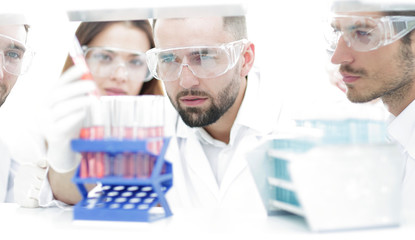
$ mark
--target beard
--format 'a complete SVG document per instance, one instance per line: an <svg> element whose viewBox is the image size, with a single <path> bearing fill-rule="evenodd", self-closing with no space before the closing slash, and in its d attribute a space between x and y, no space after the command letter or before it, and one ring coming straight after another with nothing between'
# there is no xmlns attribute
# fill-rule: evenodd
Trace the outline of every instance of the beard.
<svg viewBox="0 0 415 240"><path fill-rule="evenodd" d="M224 88L220 91L216 99L209 94L203 91L197 90L185 90L178 93L175 98L174 103L169 95L170 101L171 101L181 117L184 123L190 127L204 127L214 123L219 119L232 107L235 102L239 92L240 84L240 80L234 74L232 81ZM209 99L211 103L206 109L197 107L183 107L180 103L179 98L188 95L205 97Z"/></svg>
<svg viewBox="0 0 415 240"><path fill-rule="evenodd" d="M6 99L8 95L7 93L7 89L5 85L4 84L0 84L0 107L2 106Z"/></svg>
<svg viewBox="0 0 415 240"><path fill-rule="evenodd" d="M350 101L356 103L364 103L380 98L385 101L398 101L404 98L407 94L414 81L414 57L409 44L402 44L398 54L394 60L397 64L397 69L400 71L392 75L385 75L384 73L380 73L370 76L368 74L364 69L353 69L348 65L341 65L340 70L348 73L357 74L362 77L369 77L374 80L374 85L375 83L379 88L373 88L370 91L363 93L355 86L351 84L346 84L347 88L347 96Z"/></svg>

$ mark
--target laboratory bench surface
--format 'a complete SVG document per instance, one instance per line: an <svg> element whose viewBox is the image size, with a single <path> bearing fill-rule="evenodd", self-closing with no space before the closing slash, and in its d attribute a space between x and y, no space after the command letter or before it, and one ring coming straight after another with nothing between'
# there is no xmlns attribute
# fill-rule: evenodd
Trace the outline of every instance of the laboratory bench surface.
<svg viewBox="0 0 415 240"><path fill-rule="evenodd" d="M24 236L28 239L137 239L144 237L151 239L222 239L226 239L238 237L257 239L340 239L415 239L415 215L404 216L401 226L397 227L318 233L314 233L310 231L305 220L301 217L294 215L267 216L263 214L221 210L213 211L205 211L201 209L197 209L190 211L182 211L173 209L173 216L168 218L149 223L135 222L89 221L74 221L72 209L48 208L24 208L12 203L0 203L0 213L1 235L13 237L8 239L19 239Z"/></svg>

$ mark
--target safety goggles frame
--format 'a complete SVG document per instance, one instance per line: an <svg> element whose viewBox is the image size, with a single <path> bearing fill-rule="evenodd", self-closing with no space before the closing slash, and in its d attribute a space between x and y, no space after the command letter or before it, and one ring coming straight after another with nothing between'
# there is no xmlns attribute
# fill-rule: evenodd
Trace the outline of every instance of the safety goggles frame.
<svg viewBox="0 0 415 240"><path fill-rule="evenodd" d="M34 51L23 42L15 39L9 36L2 34L0 34L0 38L4 38L10 41L15 45L14 43L18 43L19 47L20 48L15 48L22 52L23 56L21 56L21 60L20 67L18 67L19 71L14 71L8 67L4 50L0 50L0 54L3 59L2 64L2 68L7 72L15 76L20 76L26 74L32 62L33 58L35 54Z"/></svg>
<svg viewBox="0 0 415 240"><path fill-rule="evenodd" d="M106 52L120 53L118 52L127 53L132 55L143 56L144 58L144 63L147 64L146 55L146 53L140 51L127 49L120 48L114 47L98 46L88 47L87 45L83 45L82 48L84 55L84 56L88 63L88 61L87 56L90 51L99 50L108 51ZM147 70L147 73L144 79L143 78L143 82L147 82L153 79L153 77L148 69L148 66L146 66ZM125 63L123 63L124 68L125 67ZM122 64L118 64L118 66L120 65Z"/></svg>
<svg viewBox="0 0 415 240"><path fill-rule="evenodd" d="M187 66L192 72L196 76L200 78L211 78L220 76L224 74L234 67L238 61L241 54L244 51L245 47L249 41L246 39L239 40L219 45L203 46L194 46L171 48L165 49L155 48L151 49L146 52L147 58L147 64L153 77L159 80L166 81L173 81L177 80L180 76L183 68L183 66ZM178 51L188 50L195 49L211 49L209 48L219 49L225 52L227 57L228 62L228 66L222 71L218 73L213 76L206 77L196 73L192 68L191 64L186 64L182 62L178 65L179 71L177 71L177 76L173 79L162 79L158 74L158 56L163 53Z"/></svg>
<svg viewBox="0 0 415 240"><path fill-rule="evenodd" d="M415 29L415 16L371 16L349 15L334 15L328 18L328 23L333 31L330 32L331 36L327 36L330 34L325 34L325 37L328 44L328 51L334 52L341 37L344 39L348 46L359 52L365 52L372 51L392 43L400 39ZM368 44L361 44L359 47L356 38L358 37L352 38L351 31L358 31L359 26L346 26L347 34L345 34L345 30L337 29L337 26L333 26L333 23L342 20L351 20L363 24L369 21L375 25L370 27L372 31L364 31L354 34L363 34L363 37L369 37L375 30L378 31L377 37L380 38L373 41L372 46ZM363 29L368 27L362 26Z"/></svg>

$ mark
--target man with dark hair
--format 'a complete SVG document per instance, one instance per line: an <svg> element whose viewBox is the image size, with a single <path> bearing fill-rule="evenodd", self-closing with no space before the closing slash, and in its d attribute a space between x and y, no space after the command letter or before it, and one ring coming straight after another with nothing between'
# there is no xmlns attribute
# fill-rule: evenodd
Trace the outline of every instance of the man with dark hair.
<svg viewBox="0 0 415 240"><path fill-rule="evenodd" d="M163 81L170 101L181 118L177 118L176 132L180 161L174 162L181 171L180 175L176 175L175 183L186 186L186 188L178 188L180 197L187 196L191 206L220 208L247 207L245 208L262 207L259 197L243 154L250 147L246 142L271 132L271 126L264 124L261 129L261 116L256 92L259 85L259 79L253 74L248 75L253 67L255 52L254 44L247 40L245 17L239 17L220 17L169 19L159 19L154 27L154 33L156 48L147 52L149 67L155 77Z"/></svg>
<svg viewBox="0 0 415 240"><path fill-rule="evenodd" d="M24 74L31 60L32 54L26 47L26 40L28 28L28 25L20 24L16 24L13 20L13 25L6 22L0 22L0 106L3 105L20 75ZM14 177L16 173L18 166L17 162L13 161L5 144L0 141L0 202L10 202L14 201L13 186ZM21 19L21 16L15 16L7 15L7 19L11 20L16 19Z"/></svg>
<svg viewBox="0 0 415 240"><path fill-rule="evenodd" d="M380 98L390 113L390 123L388 127L389 137L401 145L405 159L404 168L403 190L405 202L415 202L415 32L415 6L401 6L392 4L366 6L360 8L357 4L354 11L350 8L344 10L346 5L335 5L335 14L329 22L332 29L326 38L333 53L331 60L333 64L338 64L340 73L347 88L346 93L349 100L356 103L361 103Z"/></svg>
<svg viewBox="0 0 415 240"><path fill-rule="evenodd" d="M168 98L165 116L165 128L168 136L172 136L166 158L173 163L173 188L167 193L168 201L175 207L191 208L198 207L214 209L221 208L255 209L261 211L265 210L246 160L245 153L265 136L271 133L277 120L275 115L279 112L263 106L266 102L261 91L259 75L253 71L255 52L254 44L247 40L245 16L227 17L212 16L207 17L158 19L154 25L155 48L146 52L149 69L155 78L163 81ZM59 158L47 159L51 165L70 166L76 167L78 163L75 159L70 164L59 162ZM79 201L69 191L64 193L63 198L70 199L70 203ZM49 178L64 189L68 182Z"/></svg>

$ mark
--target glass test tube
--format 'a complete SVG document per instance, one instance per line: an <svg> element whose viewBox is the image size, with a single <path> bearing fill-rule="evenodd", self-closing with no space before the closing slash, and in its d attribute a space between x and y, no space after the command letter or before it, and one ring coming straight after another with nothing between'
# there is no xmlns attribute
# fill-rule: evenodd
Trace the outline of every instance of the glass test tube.
<svg viewBox="0 0 415 240"><path fill-rule="evenodd" d="M120 118L121 125L120 123L122 134L122 138L128 140L134 140L134 135L133 131L134 127L134 97L129 97L125 96L118 99L121 115L120 113L121 120ZM124 166L123 173L124 177L131 178L135 177L136 153L129 152L125 152L122 154L123 168Z"/></svg>
<svg viewBox="0 0 415 240"><path fill-rule="evenodd" d="M148 105L146 96L141 96L136 98L135 105L136 130L137 135L138 139L144 140L148 138L148 134L147 129L151 122L150 113ZM146 153L142 152L137 154L137 165L136 172L138 178L146 178L151 175L150 168L150 156Z"/></svg>
<svg viewBox="0 0 415 240"><path fill-rule="evenodd" d="M150 177L157 158L162 148L164 132L164 99L160 96L121 96L113 97L105 96L94 102L89 110L88 115L79 138L93 140L111 139L122 140L127 139L132 140L136 139L147 140L147 150L153 154L143 152L133 153L129 152L119 153L115 155L103 153L83 153L81 164L81 177L95 177L99 178L107 176L114 176L130 178L146 178ZM162 171L165 172L165 165Z"/></svg>
<svg viewBox="0 0 415 240"><path fill-rule="evenodd" d="M89 109L88 108L88 113L85 119L79 135L79 138L85 140L89 140L90 138L90 126L91 126L89 113ZM80 177L82 178L86 178L89 176L88 171L88 153L86 152L82 152L81 154L80 173Z"/></svg>
<svg viewBox="0 0 415 240"><path fill-rule="evenodd" d="M113 110L114 120L112 123L112 135L113 139L122 141L121 140L123 139L122 128L122 105L119 100L118 102L118 97L115 97L114 100L113 106L114 106ZM123 177L124 169L123 153L117 153L114 157L114 166L113 164L114 171L113 169L114 176L121 177Z"/></svg>
<svg viewBox="0 0 415 240"><path fill-rule="evenodd" d="M112 136L112 129L113 115L114 117L113 110L113 101L114 103L113 97L108 96L104 96L100 98L101 103L100 105L102 113L103 118L104 132L104 139L110 139ZM104 176L109 176L113 175L113 169L114 157L110 154L104 154Z"/></svg>
<svg viewBox="0 0 415 240"><path fill-rule="evenodd" d="M91 140L104 140L104 125L103 114L101 105L101 101L98 99L93 99L92 101L90 114L91 118ZM104 160L105 156L105 152L96 152L94 153L90 153L90 156L88 156L89 173L90 177L95 177L100 178L104 177L105 169Z"/></svg>
<svg viewBox="0 0 415 240"><path fill-rule="evenodd" d="M139 164L137 170L139 177L149 177L152 173L157 157L156 157L160 152L163 140L164 112L164 106L163 97L159 96L141 96L137 98L136 105L136 113L137 121L139 124L138 129L137 129L143 138L147 139L148 143L147 146L147 150L153 154L141 154Z"/></svg>

